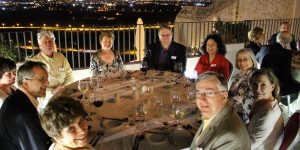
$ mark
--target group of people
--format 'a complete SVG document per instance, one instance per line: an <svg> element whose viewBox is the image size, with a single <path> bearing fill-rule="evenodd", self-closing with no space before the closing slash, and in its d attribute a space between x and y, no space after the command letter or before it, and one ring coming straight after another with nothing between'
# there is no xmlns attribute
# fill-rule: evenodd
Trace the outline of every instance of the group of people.
<svg viewBox="0 0 300 150"><path fill-rule="evenodd" d="M294 49L293 37L288 31L281 31L275 36L277 41L269 46L262 46L261 42L264 36L263 29L256 27L249 32L250 43L236 53L235 67L240 71L232 76L233 67L230 61L225 58L226 47L220 36L216 34L207 35L201 48L202 54L194 69L199 76L196 82L196 104L202 115L202 122L189 149L203 148L208 149L273 149L282 133L284 124L282 110L279 106L279 102L282 96L293 93L299 93L300 89L299 83L290 77L292 53ZM81 104L69 97L56 97L48 101L52 95L60 91L67 85L73 82L72 70L66 58L56 51L55 37L51 31L43 30L36 35L41 52L26 61L17 69L15 62L8 58L0 57L0 149L26 149L35 150L48 149L52 150L67 149L93 149L88 143L86 113ZM175 71L175 65L179 63L183 66L182 73L186 70L186 47L172 40L173 35L172 30L169 26L161 25L158 31L159 42L149 45L143 60L148 63L148 69L152 69L164 71ZM92 55L90 66L91 75L99 75L111 72L125 70L119 51L113 50L114 34L110 32L102 32L98 39L102 48ZM14 86L16 78L18 87ZM229 80L232 85L227 85Z"/></svg>

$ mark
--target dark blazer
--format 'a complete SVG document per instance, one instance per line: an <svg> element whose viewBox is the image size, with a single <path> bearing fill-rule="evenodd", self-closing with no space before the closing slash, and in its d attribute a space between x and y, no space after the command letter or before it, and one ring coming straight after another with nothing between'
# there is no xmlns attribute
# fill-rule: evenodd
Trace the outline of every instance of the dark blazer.
<svg viewBox="0 0 300 150"><path fill-rule="evenodd" d="M274 34L273 34L269 40L268 39L268 44L271 45L277 43L276 40L276 38L279 32L278 32ZM290 44L291 50L296 51L297 51L297 46L294 35L292 35L293 38Z"/></svg>
<svg viewBox="0 0 300 150"><path fill-rule="evenodd" d="M16 92L9 96L5 101L0 111L0 149L3 150L44 150L48 150L51 143L50 139L47 135L42 128L39 120L38 113L36 109L30 101L28 97L21 90L17 89Z"/></svg>
<svg viewBox="0 0 300 150"><path fill-rule="evenodd" d="M277 43L268 46L264 46L260 51L257 56L259 56L259 60L258 60L261 65L261 68L268 68L272 70L278 79L280 83L280 95L286 95L294 93L299 92L300 88L300 83L293 79L291 73L291 69L292 51L290 50L284 49L281 44Z"/></svg>
<svg viewBox="0 0 300 150"><path fill-rule="evenodd" d="M250 150L250 144L251 144L249 135L247 130L244 124L240 118L236 113L231 107L228 101L227 103L218 113L211 121L203 132L204 133L201 133L204 125L203 126L203 122L195 135L194 139L190 147L191 150L195 150L198 148L202 148L205 150L213 150L211 149L218 150L238 150L236 149L245 150Z"/></svg>
<svg viewBox="0 0 300 150"><path fill-rule="evenodd" d="M250 48L253 52L255 56L260 50L261 46L262 45L257 45L255 42L251 41L250 42L245 44L245 48Z"/></svg>
<svg viewBox="0 0 300 150"><path fill-rule="evenodd" d="M169 49L167 50L167 54L166 59L164 65L160 66L159 63L159 59L161 51L163 50L160 42L158 42L148 46L144 60L148 62L149 69L161 70L164 71L169 70L174 71L174 66L175 62L178 63L182 63L184 73L186 66L186 47L182 45L175 42L172 42Z"/></svg>

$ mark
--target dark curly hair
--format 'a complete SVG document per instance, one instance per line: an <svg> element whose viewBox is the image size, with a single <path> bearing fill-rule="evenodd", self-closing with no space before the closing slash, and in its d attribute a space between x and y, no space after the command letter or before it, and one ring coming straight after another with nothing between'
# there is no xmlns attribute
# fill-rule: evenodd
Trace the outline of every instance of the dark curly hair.
<svg viewBox="0 0 300 150"><path fill-rule="evenodd" d="M214 34L208 34L205 39L201 48L202 53L206 54L207 52L206 48L207 42L210 39L214 40L217 44L217 53L222 55L225 56L225 55L227 51L226 52L226 47L221 37L217 34L213 33Z"/></svg>
<svg viewBox="0 0 300 150"><path fill-rule="evenodd" d="M16 70L16 64L12 59L3 57L0 56L0 80L6 71L7 72L11 71Z"/></svg>
<svg viewBox="0 0 300 150"><path fill-rule="evenodd" d="M80 102L75 100L72 98L63 96L59 96L59 97L54 98L50 101L46 107L39 115L40 121L43 128L48 135L53 138L54 137L61 137L61 131L65 128L69 126L73 123L74 123L75 119L79 117L84 117L86 116L86 112Z"/></svg>

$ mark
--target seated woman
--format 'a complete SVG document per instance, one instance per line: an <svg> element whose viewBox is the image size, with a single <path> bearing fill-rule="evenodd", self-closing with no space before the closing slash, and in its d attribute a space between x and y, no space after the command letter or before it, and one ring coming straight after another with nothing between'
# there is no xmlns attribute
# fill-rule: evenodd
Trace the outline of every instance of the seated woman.
<svg viewBox="0 0 300 150"><path fill-rule="evenodd" d="M14 61L8 58L0 57L0 110L1 108L3 103L6 98L13 93L16 89L16 88L13 84L15 83L16 75L16 65Z"/></svg>
<svg viewBox="0 0 300 150"><path fill-rule="evenodd" d="M100 36L99 35L99 40L101 47L101 49L96 52L96 53L92 55L90 65L90 70L92 75L98 75L102 73L110 72L119 71L123 70L123 62L120 55L117 51L112 50L113 43L115 38L113 33L109 32L102 32Z"/></svg>
<svg viewBox="0 0 300 150"><path fill-rule="evenodd" d="M66 97L60 96L62 97L57 97L51 100L43 111L41 112L40 117L41 124L46 133L52 138L53 142L49 149L50 150L90 150L94 149L88 144L88 135L87 137L88 130L88 126L87 122L85 118L86 112L80 102L76 101L72 98Z"/></svg>
<svg viewBox="0 0 300 150"><path fill-rule="evenodd" d="M256 99L254 103L251 111L249 117L250 119L248 127L248 131L250 136L251 142L251 149L273 149L283 130L283 121L282 112L279 106L279 84L278 80L271 70L266 69L262 69L254 72L251 78L251 87Z"/></svg>
<svg viewBox="0 0 300 150"><path fill-rule="evenodd" d="M261 47L262 47L262 44L261 44L264 39L265 34L264 33L263 28L257 27L256 27L252 29L248 32L248 36L249 42L248 41L245 45L245 48L250 48L253 52L255 56L258 52L259 52Z"/></svg>
<svg viewBox="0 0 300 150"><path fill-rule="evenodd" d="M204 54L201 56L194 70L196 70L198 74L198 75L207 71L213 71L220 74L221 75L228 81L230 77L230 63L224 56L226 53L226 48L220 36L216 34L210 34L205 38L204 43L201 48Z"/></svg>
<svg viewBox="0 0 300 150"><path fill-rule="evenodd" d="M251 49L240 49L236 54L236 63L235 65L238 70L239 68L239 72L231 78L232 82L232 83L229 90L230 100L232 104L234 109L239 115L246 124L249 120L248 116L252 107L252 105L254 101L254 95L250 87L250 79L254 71L257 70L257 62L255 57Z"/></svg>

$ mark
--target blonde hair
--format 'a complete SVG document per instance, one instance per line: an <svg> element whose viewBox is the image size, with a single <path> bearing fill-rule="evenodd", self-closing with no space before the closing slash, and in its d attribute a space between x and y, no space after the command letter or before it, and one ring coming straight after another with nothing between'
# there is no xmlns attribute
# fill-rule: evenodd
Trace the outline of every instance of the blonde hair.
<svg viewBox="0 0 300 150"><path fill-rule="evenodd" d="M256 27L252 29L248 32L248 39L251 41L257 41L263 33L263 28L257 27Z"/></svg>
<svg viewBox="0 0 300 150"><path fill-rule="evenodd" d="M255 56L253 52L250 48L242 48L244 49L240 49L236 54L236 58L235 65L237 69L240 69L238 66L237 58L239 54L244 53L248 55L248 57L249 55L251 59L253 64L253 68L257 68L258 69L257 61Z"/></svg>

